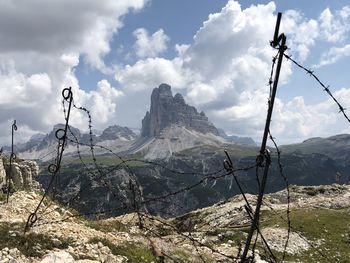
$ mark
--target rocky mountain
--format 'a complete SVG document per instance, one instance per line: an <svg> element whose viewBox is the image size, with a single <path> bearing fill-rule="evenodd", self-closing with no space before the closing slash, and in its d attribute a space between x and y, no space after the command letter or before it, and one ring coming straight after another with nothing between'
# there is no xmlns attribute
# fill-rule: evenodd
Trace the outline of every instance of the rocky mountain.
<svg viewBox="0 0 350 263"><path fill-rule="evenodd" d="M145 159L150 160L167 160L174 154L199 145L206 146L204 145L221 146L228 142L221 137L213 134L214 133L202 133L195 130L189 129L184 126L181 126L177 124L168 124L170 125L162 129L156 137L143 137L136 141L129 150L128 153L129 155L134 154L141 154Z"/></svg>
<svg viewBox="0 0 350 263"><path fill-rule="evenodd" d="M98 143L105 146L114 147L113 150L120 151L125 151L138 137L131 129L117 125L113 125L105 129L100 136L86 134L81 132L78 128L71 126L68 132L68 137L67 146L65 150L65 155L75 155L77 150L76 145L76 141L90 146L90 139L92 138L94 144ZM64 129L65 125L63 124L56 124L53 128L51 132L45 135L41 134L34 135L27 143L17 144L15 148L16 153L18 153L20 157L27 159L33 159L48 160L54 158L55 151L58 142L56 135L57 130ZM81 146L80 149L82 155L91 154L89 146ZM105 153L100 149L96 149L96 154ZM7 153L10 151L10 147L3 147Z"/></svg>
<svg viewBox="0 0 350 263"><path fill-rule="evenodd" d="M115 126L110 126L104 130L97 140L99 141L110 140L124 140L129 141L134 140L138 137L137 136L132 130L127 127L123 127L118 125L113 125Z"/></svg>
<svg viewBox="0 0 350 263"><path fill-rule="evenodd" d="M181 94L172 95L171 86L164 83L152 90L150 111L148 111L142 121L141 138L136 141L131 147L127 153L130 154L141 154L145 159L152 160L158 160L163 159L167 160L175 153L201 145L222 146L234 143L254 145L254 141L249 138L231 137L227 136L224 132L220 132L208 119L204 112L198 112L196 108L187 104Z"/></svg>
<svg viewBox="0 0 350 263"><path fill-rule="evenodd" d="M96 263L101 262L110 263L114 262L125 263L162 262L166 263L179 262L222 262L237 262L236 258L240 257L250 224L250 219L244 207L245 203L243 197L238 195L219 203L176 217L165 219L145 212L124 214L123 216L97 220L90 220L70 209L51 202L43 202L37 213L39 218L24 235L23 230L29 214L34 211L42 196L38 193L27 191L20 191L11 195L8 204L0 200L0 262L37 263ZM327 263L332 262L350 262L349 244L350 240L350 229L347 223L350 214L349 209L350 185L333 185L326 186L290 187L290 232L288 232L287 209L287 190L266 195L261 209L260 230L276 259L281 263L283 251L287 251L283 262ZM257 240L254 252L248 254L252 262L263 263L272 262L272 258L260 236L253 235ZM247 194L247 199L254 208L256 196Z"/></svg>
<svg viewBox="0 0 350 263"><path fill-rule="evenodd" d="M91 170L87 171L77 158L71 158L68 163L62 166L60 183L57 187L60 193L57 197L62 203L68 203L80 212L108 210L107 216L117 216L120 211L113 211L113 207L122 205L119 200L133 200L128 193L128 183L130 178L134 178L138 183L145 199L151 199L157 196L170 194L184 188L188 190L172 197L171 202L165 207L158 203L146 204L146 210L164 216L175 216L225 200L239 193L239 189L231 176L225 174L223 170L223 161L227 158L224 149L228 151L235 167L238 171L234 174L244 186L244 191L254 194L258 193L258 188L257 178L261 177L262 171L254 167L259 148L255 146L219 143L213 145L215 135L203 145L204 135L191 130L192 134L184 135L190 131L183 127L176 127L183 130L182 137L176 141L176 136L170 137L177 143L169 146L170 139L153 138L147 146L146 155L139 151L132 155L120 157L121 156L103 155L97 156L97 166L91 161L86 163ZM322 185L336 183L350 183L350 166L348 162L350 158L350 151L348 147L341 149L339 144L334 150L329 144L327 148L317 147L310 153L292 150L295 148L282 147L281 160L283 168L283 175L288 178L289 183L297 185ZM276 151L271 148L271 165L267 181L266 192L274 192L283 189L286 183L281 175ZM188 143L186 137L192 142L194 134L198 136L198 144L186 149L175 152L166 159L155 158L169 153L160 150ZM44 172L38 178L41 184L46 186L50 177ZM201 181L206 177L219 172L222 176L215 180ZM333 157L325 152L326 148L328 153L337 150L342 153ZM168 136L173 132L178 135L176 128L165 130ZM191 189L190 186L199 182L201 187ZM152 160L146 159L147 154L152 154ZM246 167L253 167L254 169L241 169ZM346 141L341 143L346 145Z"/></svg>
<svg viewBox="0 0 350 263"><path fill-rule="evenodd" d="M89 145L92 139L94 144L98 144L109 149L122 156L138 154L149 160L162 159L167 159L177 152L200 145L222 146L225 144L241 144L254 145L254 141L247 137L227 136L222 130L218 130L208 119L204 112L198 112L196 108L187 104L181 94L177 93L173 97L170 85L162 84L159 87L154 89L151 96L151 102L150 111L148 111L142 121L142 127L140 136L136 135L131 129L117 125L111 126L105 129L100 136L85 134L78 129L71 126L67 136L69 140L64 155L77 155L76 140L84 144ZM49 134L39 134L35 135L26 143L16 145L15 151L20 154L23 158L46 160L54 158L54 150L57 145L56 131L64 128L64 124L57 124ZM109 151L97 146L94 150L96 155L111 155ZM81 146L79 149L80 154L85 155L91 154L89 146ZM5 151L10 152L10 147L4 147Z"/></svg>
<svg viewBox="0 0 350 263"><path fill-rule="evenodd" d="M285 153L297 155L300 154L313 154L317 153L325 155L331 158L343 163L345 165L350 165L349 153L350 145L350 134L342 134L324 138L311 138L301 143L286 145L280 147Z"/></svg>
<svg viewBox="0 0 350 263"><path fill-rule="evenodd" d="M171 86L162 83L159 87L154 89L151 96L151 102L150 111L146 113L145 117L142 121L141 137L158 137L161 133L162 130L174 124L184 127L191 130L197 131L204 134L211 133L215 135L219 135L217 128L210 122L203 111L199 113L196 108L185 103L185 101L181 94L178 93L174 96L172 95Z"/></svg>

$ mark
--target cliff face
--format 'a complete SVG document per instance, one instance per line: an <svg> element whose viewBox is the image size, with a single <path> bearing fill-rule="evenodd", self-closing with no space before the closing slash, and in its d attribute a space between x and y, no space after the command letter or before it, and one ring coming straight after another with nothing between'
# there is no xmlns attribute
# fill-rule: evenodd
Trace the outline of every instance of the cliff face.
<svg viewBox="0 0 350 263"><path fill-rule="evenodd" d="M146 113L145 117L142 121L142 126L141 137L155 137L159 136L161 131L172 124L176 124L202 133L210 133L218 135L219 133L215 126L211 123L203 112L199 113L195 107L186 104L181 94L172 95L171 87L166 84L161 84L159 87L154 89L151 96L151 104L150 111Z"/></svg>

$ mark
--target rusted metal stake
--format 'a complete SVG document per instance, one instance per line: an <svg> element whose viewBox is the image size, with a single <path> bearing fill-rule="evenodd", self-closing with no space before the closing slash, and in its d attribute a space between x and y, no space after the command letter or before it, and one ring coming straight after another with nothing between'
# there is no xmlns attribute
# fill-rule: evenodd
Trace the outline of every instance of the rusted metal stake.
<svg viewBox="0 0 350 263"><path fill-rule="evenodd" d="M268 152L266 149L266 145L269 132L274 103L275 98L277 89L280 72L284 53L286 49L286 37L283 33L278 36L279 29L282 13L278 13L273 41L271 41L271 46L276 48L279 44L279 55L278 60L275 77L273 84L273 88L269 102L267 115L264 133L261 147L259 157L258 159L261 161L261 165L264 165L264 172L260 187L256 206L255 211L250 230L249 231L246 242L241 259L241 263L245 263L250 246L253 235L257 227L259 219L260 211L266 184L270 163L270 157Z"/></svg>
<svg viewBox="0 0 350 263"><path fill-rule="evenodd" d="M12 133L11 150L10 161L9 172L7 178L7 194L6 201L8 204L9 198L9 197L11 189L12 171L12 166L13 160L17 159L16 158L16 154L14 152L14 131L18 131L17 130L16 120L15 119L12 125Z"/></svg>

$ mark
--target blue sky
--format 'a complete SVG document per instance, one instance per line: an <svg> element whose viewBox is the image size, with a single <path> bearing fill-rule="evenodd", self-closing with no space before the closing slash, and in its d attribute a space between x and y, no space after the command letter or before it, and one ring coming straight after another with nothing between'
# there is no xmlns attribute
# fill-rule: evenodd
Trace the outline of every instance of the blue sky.
<svg viewBox="0 0 350 263"><path fill-rule="evenodd" d="M0 119L0 142L5 142L9 139L6 129L13 119L17 119L23 139L39 132L48 132L54 123L63 122L59 94L63 87L73 86L76 102L91 109L95 129L100 130L110 125L118 124L140 129L142 118L149 107L151 90L163 82L170 84L174 94L179 91L188 103L204 111L212 122L230 134L253 137L256 141L260 140L265 118L268 89L266 85L272 56L276 52L269 47L277 12L283 12L282 30L287 36L288 52L305 66L315 69L316 74L327 84L345 107L350 109L350 83L348 75L350 48L350 1L298 1L170 0L140 0L120 1L108 0L101 2L90 0L72 2L67 0L54 0L49 3L43 0L23 0L16 2L0 2L0 11ZM320 136L324 137L339 133L349 133L349 124L338 114L337 109L318 85L311 78L288 62L284 61L273 120L272 131L281 143L298 142L310 137ZM72 116L72 124L82 130L86 130L86 121L84 116L77 112Z"/></svg>

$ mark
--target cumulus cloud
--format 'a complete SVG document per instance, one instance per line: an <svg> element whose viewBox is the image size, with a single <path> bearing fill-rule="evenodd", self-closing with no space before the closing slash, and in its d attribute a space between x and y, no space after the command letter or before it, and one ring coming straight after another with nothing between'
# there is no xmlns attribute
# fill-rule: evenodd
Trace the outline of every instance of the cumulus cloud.
<svg viewBox="0 0 350 263"><path fill-rule="evenodd" d="M136 37L136 41L134 46L136 54L139 58L155 57L167 50L167 42L170 40L168 36L164 33L163 29L160 29L154 33L153 33L150 37L148 31L144 28L139 28L134 31L133 35Z"/></svg>
<svg viewBox="0 0 350 263"><path fill-rule="evenodd" d="M125 66L117 71L116 78L124 88L125 93L152 89L163 82L170 83L175 90L180 90L185 96L188 102L206 110L210 116L217 117L216 112L224 112L233 104L239 103L248 98L253 98L256 90L260 89L261 94L267 95L268 91L266 84L272 58L276 52L267 45L273 33L276 17L274 16L275 6L273 2L266 5L255 6L242 10L238 2L230 0L220 13L211 14L194 36L193 43L185 45L176 45L178 56L171 60L160 58L151 58L140 60L134 64ZM286 65L282 77L282 81L286 80L290 74L290 66ZM265 106L265 100L261 103Z"/></svg>
<svg viewBox="0 0 350 263"><path fill-rule="evenodd" d="M320 62L316 65L314 66L317 68L327 65L333 64L337 62L339 60L346 57L350 56L350 44L348 44L342 47L334 47L330 48L330 50L325 53L324 52L321 56Z"/></svg>
<svg viewBox="0 0 350 263"><path fill-rule="evenodd" d="M281 30L287 35L288 39L288 46L294 53L294 55L297 55L298 59L304 61L307 57L309 55L310 49L315 43L320 34L319 31L319 24L317 20L311 19L306 19L300 12L293 10L288 10L283 17L283 22L281 26Z"/></svg>
<svg viewBox="0 0 350 263"><path fill-rule="evenodd" d="M345 6L340 10L336 11L334 15L329 8L326 8L320 15L319 19L321 31L321 37L327 41L335 43L341 41L345 39L346 35L350 28L350 6Z"/></svg>
<svg viewBox="0 0 350 263"><path fill-rule="evenodd" d="M143 27L135 31L135 53L140 60L130 65L119 65L112 69L105 65L104 58L111 50L111 40L123 25L122 17L129 12L140 10L148 0L113 1L109 0L101 2L90 0L81 1L53 0L48 4L43 0L0 1L0 143L8 137L7 128L13 119L17 119L24 138L38 131L48 131L56 122L62 122L61 99L61 89L72 86L76 103L90 108L97 128L119 121L133 124L142 118L148 104L151 90L163 82L171 84L175 92L181 92L187 101L202 110L219 126L234 134L253 137L259 141L264 122L269 90L267 85L272 57L277 53L268 44L272 37L276 18L276 5L272 2L243 9L237 1L229 0L220 12L211 14L195 34L191 43L179 43L174 47L178 54L172 60L159 57L167 48L169 38L162 29L151 34ZM332 43L344 41L344 36L348 31L350 8L345 7L338 11L324 10L317 19L306 18L300 11L290 10L283 15L281 30L286 33L291 53L299 60L305 60L316 42L320 40ZM326 134L330 124L338 131L346 129L337 122L337 110L330 100L308 106L300 96L286 102L277 99L273 123L274 134L288 140L307 137L316 132L321 135ZM113 70L122 91L106 80L98 82L95 89L87 91L80 88L74 70L81 60L106 74ZM336 62L342 54L348 54L348 44L341 47L333 48L322 56L320 64L325 65ZM85 113L75 111L70 122L80 128L87 127ZM280 84L287 84L292 72L291 63L283 63ZM334 94L344 100L345 105L350 104L350 89L342 89ZM122 109L128 114L118 114L117 104L129 107ZM135 108L135 104L144 106Z"/></svg>
<svg viewBox="0 0 350 263"><path fill-rule="evenodd" d="M181 74L181 62L177 59L173 60L169 60L162 58L149 58L144 60L140 60L133 65L126 65L125 67L118 69L115 76L116 80L121 83L125 91L140 91L146 89L151 89L159 85L160 83L167 82L171 83L175 86L184 86L183 77Z"/></svg>
<svg viewBox="0 0 350 263"><path fill-rule="evenodd" d="M132 94L139 91L143 94L163 82L171 84L175 92L180 91L188 102L205 111L211 120L231 133L245 136L250 135L259 141L264 124L269 90L267 85L272 58L277 52L267 45L272 38L276 19L276 7L273 1L264 5L254 5L243 10L237 1L230 0L220 12L210 15L193 37L193 42L188 44L178 44L174 47L179 55L172 59L157 58L141 59L134 64L119 68L116 75L116 79L124 88L125 93ZM333 39L327 34L337 30L335 35L340 35L347 30L345 21L348 17L348 8L344 7L331 18L327 18L327 9L316 19L306 18L300 11L292 10L285 12L280 31L287 35L289 51L299 60L303 61L309 56L311 48L321 39L332 43ZM334 116L328 112L331 101L314 105L307 105L302 98L297 97L288 102L276 99L276 112L273 126L276 131L276 136L281 136L283 141L304 138L316 132L322 135L330 131L322 126L333 124ZM282 85L288 82L292 72L291 63L284 63L279 81ZM147 104L149 99L146 95L142 103ZM334 28L334 24L340 24L342 28ZM340 36L335 39L341 40Z"/></svg>
<svg viewBox="0 0 350 263"><path fill-rule="evenodd" d="M145 0L116 1L110 0L101 3L93 0L81 1L56 0L48 2L44 0L33 0L29 1L21 0L16 2L6 1L0 1L0 52L11 52L66 53L73 50L78 52L83 55L87 63L94 67L101 69L104 67L103 58L110 50L110 41L113 35L122 25L121 17L127 13L130 9L134 10L138 10L144 6Z"/></svg>
<svg viewBox="0 0 350 263"><path fill-rule="evenodd" d="M75 75L74 70L81 60L93 67L105 73L109 70L104 63L104 56L111 51L110 43L113 37L123 25L122 19L127 13L139 10L146 4L147 0L114 1L110 0L99 2L90 0L84 1L53 0L49 2L42 0L35 0L27 1L21 0L16 2L10 1L0 1L0 127L7 127L13 119L17 119L21 141L25 140L34 133L40 131L49 131L53 125L64 120L62 111L61 94L62 89L72 86L76 103L91 108L96 128L104 128L107 123L115 121L116 103L123 94L106 80L101 80L94 90L88 91L82 90L79 86L79 82ZM71 124L83 129L88 127L83 113L75 112L72 116ZM0 129L0 143L8 143L8 129Z"/></svg>

